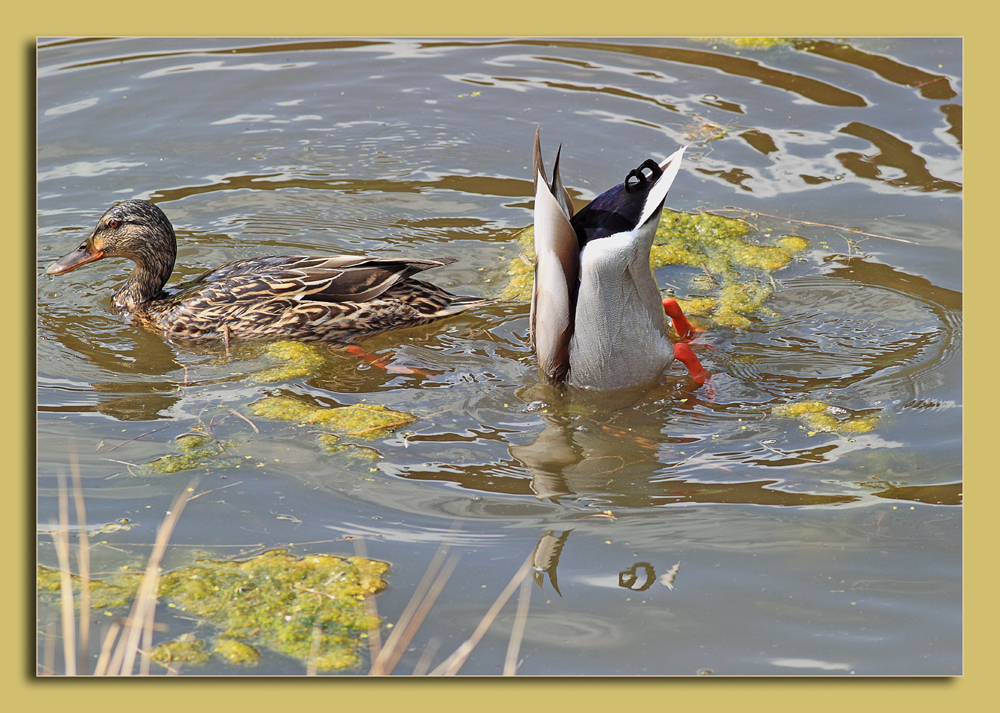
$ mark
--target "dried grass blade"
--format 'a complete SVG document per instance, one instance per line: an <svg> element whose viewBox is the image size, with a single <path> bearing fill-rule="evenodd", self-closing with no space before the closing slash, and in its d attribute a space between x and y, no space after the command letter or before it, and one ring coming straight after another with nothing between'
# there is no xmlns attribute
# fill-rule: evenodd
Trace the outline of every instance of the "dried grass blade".
<svg viewBox="0 0 1000 713"><path fill-rule="evenodd" d="M397 664L399 659L420 627L427 614L435 602L456 567L459 557L456 553L448 559L415 613L410 623L402 634L393 654L386 667L386 673L391 673Z"/></svg>
<svg viewBox="0 0 1000 713"><path fill-rule="evenodd" d="M523 580L520 588L518 606L506 657L503 675L508 676L516 675L518 658L520 646L526 626L531 594L532 579L526 576Z"/></svg>
<svg viewBox="0 0 1000 713"><path fill-rule="evenodd" d="M439 547L421 580L400 617L377 658L373 660L369 675L385 675L387 670L391 670L386 665L388 661L394 657L399 660L395 653L399 641L408 626L424 597L434 582L434 578L444 561L446 553L450 547L450 542L446 539Z"/></svg>
<svg viewBox="0 0 1000 713"><path fill-rule="evenodd" d="M422 676L426 675L435 654L440 646L440 639L434 636L425 647L424 651L414 668L412 676Z"/></svg>
<svg viewBox="0 0 1000 713"><path fill-rule="evenodd" d="M160 576L159 569L168 541L190 495L201 477L196 476L184 490L177 496L160 528L131 612L110 669L112 675L132 676L134 662L139 650L139 641L144 632L151 628L153 611L155 608Z"/></svg>
<svg viewBox="0 0 1000 713"><path fill-rule="evenodd" d="M710 213L719 212L743 212L749 214L758 215L794 223L837 229L856 234L910 244L915 244L917 242L900 238L870 233L848 227L831 225L817 222L797 219L782 216L772 215L756 211L751 211L746 209L730 208L720 208L707 211L701 211Z"/></svg>
<svg viewBox="0 0 1000 713"><path fill-rule="evenodd" d="M430 675L455 675L464 663L493 622L500 610L530 571L533 557L529 555L511 580L488 611L470 638L465 642L445 661L432 671Z"/></svg>
<svg viewBox="0 0 1000 713"><path fill-rule="evenodd" d="M318 668L316 663L319 653L321 637L321 632L319 624L315 623L312 629L310 643L310 648L307 660L306 673L307 676L317 676L318 672Z"/></svg>
<svg viewBox="0 0 1000 713"><path fill-rule="evenodd" d="M103 676L107 674L115 642L121 626L118 621L113 621L104 639L99 657L95 669L94 676Z"/></svg>
<svg viewBox="0 0 1000 713"><path fill-rule="evenodd" d="M374 593L367 591L364 595L364 602L366 611L370 618L368 629L369 645L369 652L371 660L374 661L379 657L382 648L381 635L379 623L377 605L376 605ZM355 552L357 557L368 560L368 556L365 544L363 538L357 538L353 540Z"/></svg>
<svg viewBox="0 0 1000 713"><path fill-rule="evenodd" d="M75 447L70 454L70 459L77 523L79 528L78 557L78 564L80 583L80 602L79 645L80 649L79 664L82 674L87 675L89 667L89 636L91 595L90 588L90 546L81 476Z"/></svg>
<svg viewBox="0 0 1000 713"><path fill-rule="evenodd" d="M53 527L52 535L59 563L60 575L61 615L65 664L65 675L74 677L77 673L76 661L75 612L73 596L73 590L69 551L69 531L68 498L64 474L60 468L58 475L58 491L59 525Z"/></svg>

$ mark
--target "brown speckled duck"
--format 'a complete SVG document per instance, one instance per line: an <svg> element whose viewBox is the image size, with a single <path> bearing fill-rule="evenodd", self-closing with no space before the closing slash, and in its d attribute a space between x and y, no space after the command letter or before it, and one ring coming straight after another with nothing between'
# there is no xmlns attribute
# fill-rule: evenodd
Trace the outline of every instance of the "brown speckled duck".
<svg viewBox="0 0 1000 713"><path fill-rule="evenodd" d="M164 288L176 260L176 237L171 223L160 208L145 200L126 200L108 209L84 243L49 267L46 274L59 275L105 257L125 257L137 264L113 300L114 308L147 328L164 332L167 336L206 340L267 339L344 342L390 329L422 324L490 303L480 298L454 295L439 287L413 278L417 272L451 263L454 259L408 259L344 256L275 256L238 260L205 273L187 283Z"/></svg>

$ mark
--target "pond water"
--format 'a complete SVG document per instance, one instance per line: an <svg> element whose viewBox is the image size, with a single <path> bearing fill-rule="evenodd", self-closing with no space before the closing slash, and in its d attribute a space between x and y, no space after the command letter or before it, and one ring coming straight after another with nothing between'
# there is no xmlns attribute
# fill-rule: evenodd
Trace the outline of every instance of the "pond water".
<svg viewBox="0 0 1000 713"><path fill-rule="evenodd" d="M120 524L92 536L95 578L143 564L171 501L199 476L165 554L165 568L182 568L200 557L240 560L268 551L353 556L359 547L390 566L375 602L387 636L443 542L458 556L453 573L394 670L401 675L435 666L464 641L536 546L555 551L534 570L518 674L953 675L962 672L962 40L880 39L759 42L690 39L566 40L267 40L159 38L38 42L37 413L39 564L58 565L49 531L58 516L58 478L79 464L89 528ZM528 302L500 297L532 216L531 147L538 124L548 162L562 145L562 175L579 208L643 161L689 147L666 206L744 218L755 227L748 239L768 245L783 234L804 237L810 246L786 267L763 278L775 291L747 325L731 326L707 320L693 347L713 376L711 388L696 389L676 363L652 391L612 402L560 398L543 384L528 346ZM109 205L124 198L150 198L167 213L179 234L175 281L235 259L267 255L343 253L457 259L425 275L451 292L494 298L496 303L429 325L383 333L360 342L380 365L333 345L300 369L266 380L260 372L282 364L256 344L223 348L170 342L112 312L110 299L132 264L110 258L54 279L44 268L79 244ZM381 405L416 417L390 431L342 436L343 450L327 450L315 427L255 416L251 406L271 395L310 406ZM517 617L515 594L472 653L461 674L500 674ZM307 664L263 645L257 667L240 667L213 659L182 674L302 674ZM155 473L147 464L180 451L179 436L206 433L227 451L174 473ZM39 603L39 671L63 671L55 599ZM157 608L157 643L186 634L212 639L211 623L164 605ZM661 287L682 297L714 288L699 268L667 267L655 271ZM825 403L835 427L778 415L785 405ZM90 655L95 658L111 616L96 612Z"/></svg>

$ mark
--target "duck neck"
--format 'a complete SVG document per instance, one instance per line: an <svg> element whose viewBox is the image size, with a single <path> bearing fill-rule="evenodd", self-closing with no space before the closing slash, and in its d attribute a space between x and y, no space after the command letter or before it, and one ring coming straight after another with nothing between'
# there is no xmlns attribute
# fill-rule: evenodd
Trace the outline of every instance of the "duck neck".
<svg viewBox="0 0 1000 713"><path fill-rule="evenodd" d="M135 262L136 266L114 298L114 305L120 311L133 312L152 300L159 294L166 283L173 269L176 256L176 246L173 240L168 249L161 245L159 250L146 250L140 254L128 256Z"/></svg>

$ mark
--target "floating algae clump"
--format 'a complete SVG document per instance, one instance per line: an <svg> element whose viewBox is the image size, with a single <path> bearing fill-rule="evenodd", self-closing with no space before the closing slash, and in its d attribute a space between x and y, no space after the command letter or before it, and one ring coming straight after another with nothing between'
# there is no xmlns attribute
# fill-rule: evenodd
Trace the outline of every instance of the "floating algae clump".
<svg viewBox="0 0 1000 713"><path fill-rule="evenodd" d="M260 658L260 654L256 648L243 642L233 639L224 639L217 639L213 647L212 652L230 663L244 665L256 665Z"/></svg>
<svg viewBox="0 0 1000 713"><path fill-rule="evenodd" d="M664 210L651 253L651 264L654 269L668 265L697 267L712 275L712 281L718 285L713 294L687 299L678 297L677 301L688 315L710 317L721 326L742 327L749 325L748 314L770 314L764 304L773 291L770 274L786 266L794 256L808 246L808 241L798 236L781 236L771 245L758 245L743 239L754 229L744 221L706 213L693 214Z"/></svg>
<svg viewBox="0 0 1000 713"><path fill-rule="evenodd" d="M517 241L524 252L510 261L507 273L508 279L500 295L501 299L510 300L531 301L534 270L534 240L533 227L528 227L517 235Z"/></svg>
<svg viewBox="0 0 1000 713"><path fill-rule="evenodd" d="M709 275L698 275L708 283L707 287L698 287L697 278L692 281L694 288L711 294L676 298L687 315L709 317L722 326L741 327L749 325L749 314L770 314L763 304L773 292L770 274L787 265L796 254L808 247L808 240L795 236L781 236L771 245L759 245L744 239L755 229L747 222L708 213L687 213L664 210L651 253L650 262L653 269L669 266L695 267ZM501 293L501 299L530 300L533 280L533 228L527 228L517 236L524 252L509 263L507 283Z"/></svg>
<svg viewBox="0 0 1000 713"><path fill-rule="evenodd" d="M308 422L309 418L320 408L293 399L278 397L267 397L250 405L249 409L253 415L272 420Z"/></svg>
<svg viewBox="0 0 1000 713"><path fill-rule="evenodd" d="M877 411L860 414L853 414L848 410L817 401L775 406L770 412L774 416L792 418L797 418L804 422L811 432L828 432L842 434L862 433L874 430L880 418Z"/></svg>
<svg viewBox="0 0 1000 713"><path fill-rule="evenodd" d="M188 636L182 636L175 640L163 643L153 648L150 654L151 659L165 665L173 663L186 663L194 665L205 664L210 658L210 653L205 648L204 642Z"/></svg>
<svg viewBox="0 0 1000 713"><path fill-rule="evenodd" d="M125 607L131 603L141 583L143 573L123 570L106 579L90 579L91 605L94 609L105 609ZM36 569L36 583L39 591L59 592L61 584L59 570L38 565ZM72 584L74 593L79 593L82 581L78 576L72 575Z"/></svg>
<svg viewBox="0 0 1000 713"><path fill-rule="evenodd" d="M795 254L808 246L808 240L795 236L784 236L771 246L753 244L742 239L754 229L744 221L707 213L692 214L664 209L651 254L651 263L654 269L665 265L705 266L710 273L728 275L739 267L756 268L770 273L787 265Z"/></svg>
<svg viewBox="0 0 1000 713"><path fill-rule="evenodd" d="M787 38L761 37L741 37L731 38L722 37L718 38L705 38L705 41L720 44L724 44L739 48L750 49L770 49L776 46L789 46L793 45L794 40Z"/></svg>
<svg viewBox="0 0 1000 713"><path fill-rule="evenodd" d="M704 298L693 300L678 299L678 302L688 315L701 315L710 314L715 321L721 324L731 326L742 326L748 323L747 314L757 313L774 314L763 305L773 292L771 286L753 282L741 285L732 281L723 285L718 291L718 299L711 300L707 311L699 311L696 307Z"/></svg>
<svg viewBox="0 0 1000 713"><path fill-rule="evenodd" d="M162 574L158 596L174 608L212 624L218 631L210 652L202 641L183 636L155 647L153 656L162 663L181 661L204 663L211 652L231 663L254 664L260 656L256 647L264 647L306 662L312 650L316 658L311 659L318 669L329 670L356 666L360 661L357 651L361 637L380 621L368 613L364 598L385 589L384 574L390 566L386 563L357 557L343 558L327 555L309 555L299 558L283 550L266 553L244 561L206 560ZM125 608L134 597L143 576L130 573L125 579L117 575L109 580L91 579L92 608ZM59 592L59 570L38 566L38 589ZM116 592L114 597L105 596L111 588ZM79 589L79 578L74 578L75 589Z"/></svg>
<svg viewBox="0 0 1000 713"><path fill-rule="evenodd" d="M328 452L335 453L341 453L356 458L373 461L382 458L382 455L375 449L354 444L342 444L338 436L331 434L321 434L318 439Z"/></svg>
<svg viewBox="0 0 1000 713"><path fill-rule="evenodd" d="M309 660L315 630L318 639L317 654L313 661L318 669L327 670L356 666L360 661L356 648L362 635L378 623L378 618L367 613L364 598L385 589L383 577L389 564L357 557L345 559L329 555L313 555L297 558L285 551L272 551L245 561L202 560L193 565L163 575L159 595L169 600L179 609L214 623L223 639L247 640L303 661Z"/></svg>
<svg viewBox="0 0 1000 713"><path fill-rule="evenodd" d="M264 355L284 363L278 366L268 368L254 374L252 380L258 383L270 383L289 380L314 375L325 362L324 356L317 347L297 342L287 341L280 341L265 345Z"/></svg>
<svg viewBox="0 0 1000 713"><path fill-rule="evenodd" d="M328 408L315 407L296 400L282 397L267 397L250 405L251 412L256 416L273 420L294 421L304 425L315 425L336 433L373 438L385 435L393 428L416 420L415 415L391 410L381 405L356 404L348 406Z"/></svg>
<svg viewBox="0 0 1000 713"><path fill-rule="evenodd" d="M176 442L179 453L158 458L139 465L133 472L140 476L150 476L173 473L199 467L225 467L233 464L233 458L220 459L219 457L235 447L234 443L215 441L207 436L191 435L185 435L178 438Z"/></svg>

